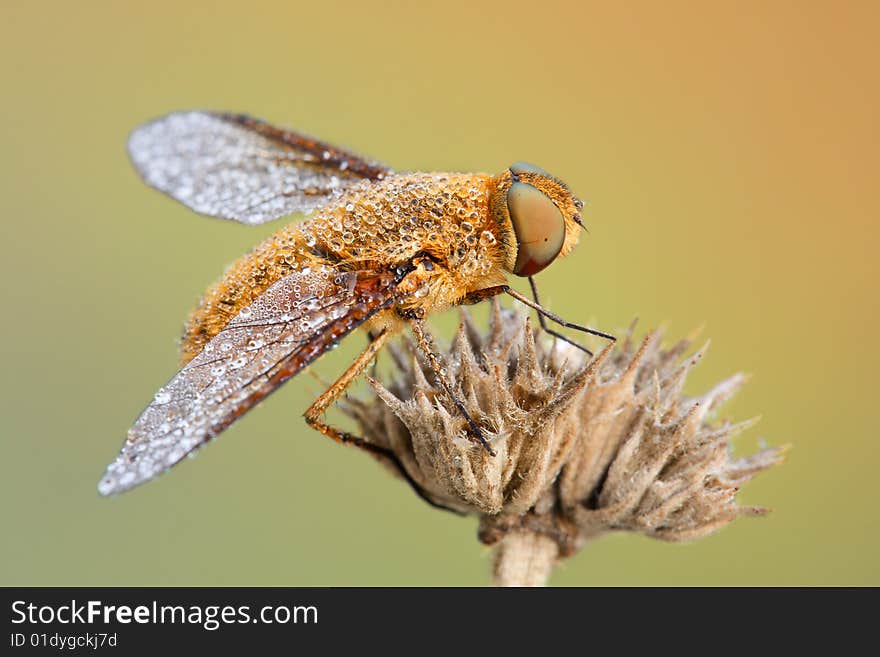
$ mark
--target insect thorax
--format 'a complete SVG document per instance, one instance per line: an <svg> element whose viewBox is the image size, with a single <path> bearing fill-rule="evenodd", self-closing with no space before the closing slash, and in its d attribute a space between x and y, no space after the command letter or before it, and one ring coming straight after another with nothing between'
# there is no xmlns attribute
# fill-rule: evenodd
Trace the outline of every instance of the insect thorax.
<svg viewBox="0 0 880 657"><path fill-rule="evenodd" d="M188 360L240 310L278 279L299 269L328 267L373 270L386 269L408 261L418 254L425 253L435 259L446 274L431 293L445 306L465 293L483 286L483 281L500 282L500 267L506 257L504 251L509 240L490 217L488 208L492 177L482 174L438 173L415 173L390 176L379 182L360 184L326 207L318 210L305 221L289 225L267 239L230 267L219 283L209 290L190 318L181 347L184 360Z"/></svg>

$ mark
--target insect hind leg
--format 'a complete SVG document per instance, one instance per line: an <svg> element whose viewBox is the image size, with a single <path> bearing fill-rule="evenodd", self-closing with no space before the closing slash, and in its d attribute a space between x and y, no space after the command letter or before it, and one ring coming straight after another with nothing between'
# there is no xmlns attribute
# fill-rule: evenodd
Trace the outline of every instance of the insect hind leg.
<svg viewBox="0 0 880 657"><path fill-rule="evenodd" d="M425 491L408 472L398 457L392 450L369 442L364 439L348 432L337 429L324 422L323 416L326 411L342 394L356 377L359 376L392 335L388 330L382 330L378 335L371 335L371 340L367 347L343 373L304 413L305 420L308 425L325 436L339 443L357 447L391 462L419 497L433 507L459 514L461 512L438 503L429 497Z"/></svg>

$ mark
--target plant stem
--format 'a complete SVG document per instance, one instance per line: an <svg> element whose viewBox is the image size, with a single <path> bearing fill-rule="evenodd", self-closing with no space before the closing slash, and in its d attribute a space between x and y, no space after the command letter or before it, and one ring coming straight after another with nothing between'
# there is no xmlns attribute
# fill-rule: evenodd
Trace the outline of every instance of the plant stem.
<svg viewBox="0 0 880 657"><path fill-rule="evenodd" d="M546 535L525 531L513 531L504 536L496 548L493 570L493 582L495 586L506 587L533 587L546 585L558 556L558 547L556 542Z"/></svg>

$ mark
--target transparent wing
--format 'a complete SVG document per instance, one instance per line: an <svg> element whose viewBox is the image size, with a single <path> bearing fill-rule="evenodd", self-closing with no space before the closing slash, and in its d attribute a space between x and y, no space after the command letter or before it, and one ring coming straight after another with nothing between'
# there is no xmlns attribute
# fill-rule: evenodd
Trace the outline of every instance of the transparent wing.
<svg viewBox="0 0 880 657"><path fill-rule="evenodd" d="M192 111L170 114L139 127L129 136L128 149L132 161L147 184L169 195L195 211L206 215L234 220L247 224L258 224L296 212L307 212L326 203L360 181L380 179L392 171L385 165L364 159L352 153L298 133L285 130L244 115Z"/></svg>
<svg viewBox="0 0 880 657"><path fill-rule="evenodd" d="M331 273L292 273L275 283L249 307L245 308L159 391L131 428L118 456L109 466L98 487L102 495L123 492L160 474L203 445L379 310L389 306L392 301L397 279L393 274L361 272Z"/></svg>

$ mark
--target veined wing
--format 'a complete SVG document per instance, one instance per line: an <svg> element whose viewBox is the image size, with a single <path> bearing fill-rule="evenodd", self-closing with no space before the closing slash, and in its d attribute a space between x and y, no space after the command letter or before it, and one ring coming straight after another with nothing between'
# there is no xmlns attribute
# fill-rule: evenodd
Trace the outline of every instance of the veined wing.
<svg viewBox="0 0 880 657"><path fill-rule="evenodd" d="M247 224L258 224L296 212L307 212L326 203L360 181L379 179L392 172L387 166L298 133L285 130L245 115L190 111L170 114L143 125L133 131L128 142L128 150L133 163L147 184L167 194L195 211L206 215L234 220Z"/></svg>
<svg viewBox="0 0 880 657"><path fill-rule="evenodd" d="M340 273L332 271L328 273L312 272L290 274L270 287L250 306L245 308L159 391L131 428L118 456L109 466L98 487L102 496L123 492L152 478L172 467L187 455L202 446L375 313L391 305L399 276L389 273L354 272Z"/></svg>

